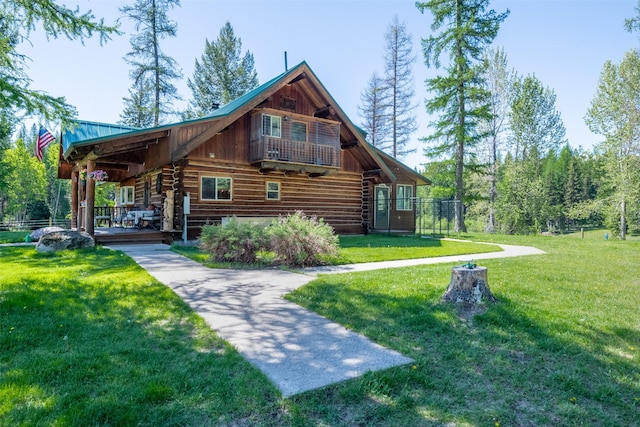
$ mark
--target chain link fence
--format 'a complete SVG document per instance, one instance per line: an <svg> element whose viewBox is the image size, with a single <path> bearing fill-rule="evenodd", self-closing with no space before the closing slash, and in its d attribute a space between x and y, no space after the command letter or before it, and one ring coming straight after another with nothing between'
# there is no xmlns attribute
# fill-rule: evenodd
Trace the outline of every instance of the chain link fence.
<svg viewBox="0 0 640 427"><path fill-rule="evenodd" d="M440 198L433 198L425 199L415 198L415 204L416 226L416 234L425 235L448 235L454 231L456 212L461 212L460 201Z"/></svg>

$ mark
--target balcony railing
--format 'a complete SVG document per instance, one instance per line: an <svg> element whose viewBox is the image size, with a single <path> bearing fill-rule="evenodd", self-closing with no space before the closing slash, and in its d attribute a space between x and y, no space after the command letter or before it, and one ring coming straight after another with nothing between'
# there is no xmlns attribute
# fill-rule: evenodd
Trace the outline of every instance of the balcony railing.
<svg viewBox="0 0 640 427"><path fill-rule="evenodd" d="M315 144L306 142L292 141L280 138L267 137L265 136L252 141L251 148L251 162L269 161L276 162L288 162L313 165L317 165L337 168L340 167L340 153L338 147L322 144Z"/></svg>
<svg viewBox="0 0 640 427"><path fill-rule="evenodd" d="M285 170L294 166L285 166L287 162L299 165L313 165L315 170L340 167L340 123L330 120L286 112L273 109L262 109L256 111L252 116L250 149L250 162L255 163L269 163L269 167L277 163Z"/></svg>

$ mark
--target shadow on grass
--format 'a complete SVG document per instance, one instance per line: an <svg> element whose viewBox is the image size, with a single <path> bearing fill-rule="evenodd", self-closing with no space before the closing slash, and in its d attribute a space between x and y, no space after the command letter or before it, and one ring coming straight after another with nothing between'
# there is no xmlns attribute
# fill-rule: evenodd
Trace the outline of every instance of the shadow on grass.
<svg viewBox="0 0 640 427"><path fill-rule="evenodd" d="M40 255L30 248L1 248L0 252L5 270L0 276L0 414L1 425L210 425L278 413L278 393L258 371L247 363L233 348L219 338L169 289L155 281L121 253L101 249Z"/></svg>
<svg viewBox="0 0 640 427"><path fill-rule="evenodd" d="M497 293L499 302L469 323L459 319L453 307L439 302L443 289L433 286L418 285L402 279L405 294L387 289L383 292L359 288L351 283L341 283L338 277L323 277L292 295L291 299L368 336L380 344L397 350L415 360L415 364L366 375L359 379L295 397L294 401L307 416L306 422L327 425L468 425L631 425L636 423L640 402L640 379L637 350L621 354L619 349L640 343L640 332L628 329L609 331L593 327L571 326L561 319L549 322L527 313L528 308Z"/></svg>

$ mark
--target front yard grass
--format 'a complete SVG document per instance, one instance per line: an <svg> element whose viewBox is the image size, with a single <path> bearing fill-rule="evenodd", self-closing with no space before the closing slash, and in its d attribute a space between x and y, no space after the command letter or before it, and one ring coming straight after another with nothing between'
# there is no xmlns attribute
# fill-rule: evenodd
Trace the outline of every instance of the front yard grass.
<svg viewBox="0 0 640 427"><path fill-rule="evenodd" d="M261 426L501 426L575 425L614 426L637 425L640 400L640 279L638 274L640 242L550 237L475 235L462 235L471 240L535 246L548 253L544 255L481 261L489 270L489 286L499 302L473 319L461 319L453 307L440 302L454 264L422 266L335 275L324 275L289 295L290 299L371 338L416 360L412 363L284 399L266 379L214 333L179 298L120 253L101 249L39 256L32 247L0 248L0 426L73 425L161 426L172 425Z"/></svg>
<svg viewBox="0 0 640 427"><path fill-rule="evenodd" d="M639 274L640 242L568 239L560 237L521 237L482 235L466 235L473 240L530 245L545 250L545 255L481 261L488 268L490 288L499 301L485 313L470 320L462 320L453 308L439 301L448 284L452 265L437 265L323 276L291 294L288 298L414 359L414 364L368 375L359 379L293 398L309 425L402 425L503 426L576 425L609 426L637 425L640 406L640 282Z"/></svg>
<svg viewBox="0 0 640 427"><path fill-rule="evenodd" d="M26 237L31 232L25 231L0 231L0 244L7 243L11 243L24 242Z"/></svg>
<svg viewBox="0 0 640 427"><path fill-rule="evenodd" d="M234 420L244 420L249 426L253 416L277 419L282 411L277 391L260 372L243 359L229 344L222 340L172 291L155 280L122 253L103 249L38 254L33 247L4 247L0 249L1 268L0 273L0 426L192 426L223 425Z"/></svg>

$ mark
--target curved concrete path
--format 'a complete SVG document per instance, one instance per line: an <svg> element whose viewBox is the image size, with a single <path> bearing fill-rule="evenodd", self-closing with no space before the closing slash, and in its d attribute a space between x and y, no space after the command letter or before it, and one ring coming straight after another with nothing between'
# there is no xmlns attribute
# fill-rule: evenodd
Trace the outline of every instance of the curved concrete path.
<svg viewBox="0 0 640 427"><path fill-rule="evenodd" d="M171 288L200 315L219 336L229 342L248 360L262 371L286 397L359 376L367 372L410 363L412 359L374 343L368 339L347 329L342 326L282 298L283 295L311 281L316 274L336 273L442 262L452 262L544 253L536 249L503 245L504 252L482 254L307 269L297 273L278 270L243 270L211 269L171 251L169 245L153 244L109 245L111 249L123 251L158 280Z"/></svg>

